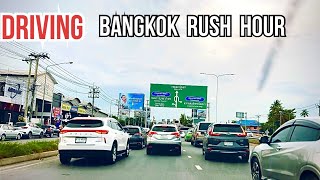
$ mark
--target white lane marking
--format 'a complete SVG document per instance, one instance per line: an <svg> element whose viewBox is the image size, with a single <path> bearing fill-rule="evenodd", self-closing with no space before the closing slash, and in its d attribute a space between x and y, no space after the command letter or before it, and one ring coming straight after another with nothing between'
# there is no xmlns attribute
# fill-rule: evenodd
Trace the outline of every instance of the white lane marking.
<svg viewBox="0 0 320 180"><path fill-rule="evenodd" d="M193 158L190 156L188 156L188 158Z"/></svg>
<svg viewBox="0 0 320 180"><path fill-rule="evenodd" d="M183 152L186 152L186 150L183 150Z"/></svg>
<svg viewBox="0 0 320 180"><path fill-rule="evenodd" d="M198 170L203 170L199 165L195 165L195 166L197 169Z"/></svg>
<svg viewBox="0 0 320 180"><path fill-rule="evenodd" d="M37 162L30 164L21 166L8 169L3 169L5 170L1 171L0 175L1 174L5 172L11 171L19 169L27 168L28 167L38 165L45 162L48 162L56 160L57 159L49 159L51 160L40 161L42 162Z"/></svg>

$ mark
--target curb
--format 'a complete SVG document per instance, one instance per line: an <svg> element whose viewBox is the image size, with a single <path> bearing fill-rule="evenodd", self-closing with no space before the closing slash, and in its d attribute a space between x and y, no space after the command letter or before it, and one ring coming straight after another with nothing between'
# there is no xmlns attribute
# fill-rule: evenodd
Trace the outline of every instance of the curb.
<svg viewBox="0 0 320 180"><path fill-rule="evenodd" d="M58 151L57 150L55 151L51 151L45 152L34 154L27 155L23 156L20 156L9 158L0 159L0 166L4 166L18 163L27 161L40 159L49 157L58 155Z"/></svg>

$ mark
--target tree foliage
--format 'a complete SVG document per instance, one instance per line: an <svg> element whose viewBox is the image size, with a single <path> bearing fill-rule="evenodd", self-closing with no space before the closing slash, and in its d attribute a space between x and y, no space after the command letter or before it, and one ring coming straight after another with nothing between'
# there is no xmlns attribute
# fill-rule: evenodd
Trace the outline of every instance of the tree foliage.
<svg viewBox="0 0 320 180"><path fill-rule="evenodd" d="M184 126L188 126L192 124L192 120L191 117L186 116L185 114L181 114L179 120L180 120L180 124Z"/></svg>
<svg viewBox="0 0 320 180"><path fill-rule="evenodd" d="M307 109L303 109L301 113L299 114L303 117L308 117L309 115L309 111Z"/></svg>

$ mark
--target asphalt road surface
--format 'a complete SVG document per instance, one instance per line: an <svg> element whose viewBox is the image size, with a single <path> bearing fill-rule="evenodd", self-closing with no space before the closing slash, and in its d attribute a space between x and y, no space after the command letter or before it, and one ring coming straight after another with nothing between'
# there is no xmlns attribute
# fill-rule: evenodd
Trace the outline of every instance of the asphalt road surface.
<svg viewBox="0 0 320 180"><path fill-rule="evenodd" d="M89 180L97 179L120 180L156 180L160 179L169 180L251 180L249 163L243 163L232 157L224 157L209 161L204 160L201 148L192 147L189 143L183 142L183 151L181 156L165 155L167 154L147 156L145 149L141 150L132 150L128 158L121 158L116 164L112 165L104 164L96 160L80 159L73 159L70 165L66 166L60 164L58 157L53 157L42 160L38 160L14 165L10 166L0 167L0 180L29 179L74 179L79 180L84 179Z"/></svg>

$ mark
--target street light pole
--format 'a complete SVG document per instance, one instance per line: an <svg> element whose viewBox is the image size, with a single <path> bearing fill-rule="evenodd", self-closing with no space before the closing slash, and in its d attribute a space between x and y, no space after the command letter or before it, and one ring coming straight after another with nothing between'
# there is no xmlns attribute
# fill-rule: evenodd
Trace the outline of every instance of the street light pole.
<svg viewBox="0 0 320 180"><path fill-rule="evenodd" d="M60 63L49 65L45 68L45 76L43 92L42 104L41 117L41 121L44 123L43 115L44 111L44 102L46 91L46 77L48 72L48 68L50 67L59 65L64 64L71 64L74 62L63 62L65 63Z"/></svg>
<svg viewBox="0 0 320 180"><path fill-rule="evenodd" d="M216 124L218 121L218 91L219 77L230 75L236 75L234 74L218 74L220 75L215 74L201 73L199 74L205 75L212 76L216 77L216 83L217 81L216 86ZM210 122L210 119L209 120Z"/></svg>

